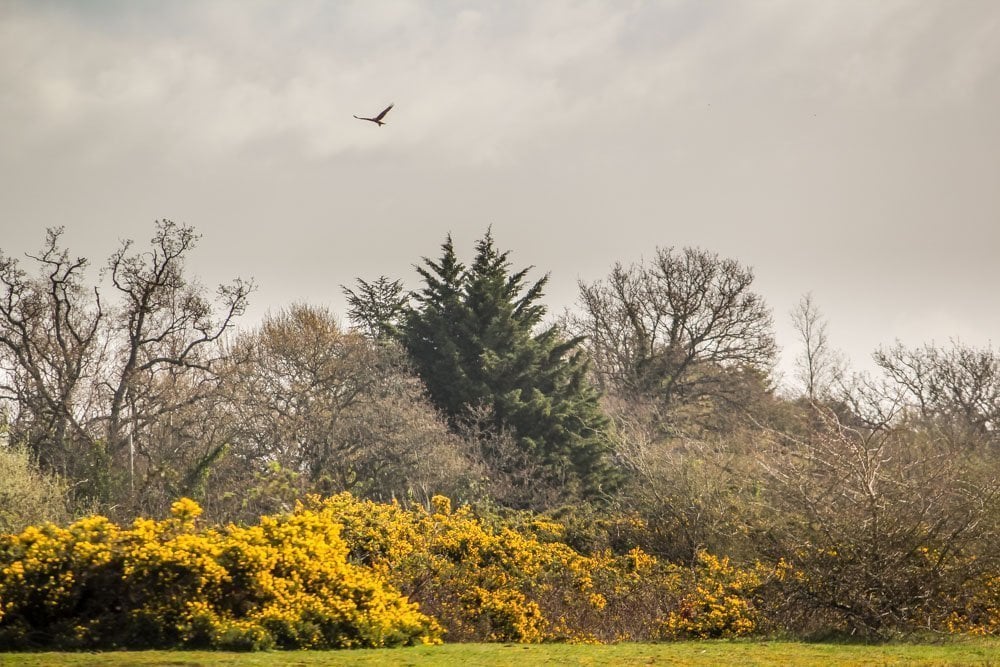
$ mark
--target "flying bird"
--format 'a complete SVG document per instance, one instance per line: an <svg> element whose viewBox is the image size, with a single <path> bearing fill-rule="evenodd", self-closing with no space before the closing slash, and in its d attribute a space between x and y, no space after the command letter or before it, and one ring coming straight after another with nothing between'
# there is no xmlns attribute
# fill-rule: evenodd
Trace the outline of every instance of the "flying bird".
<svg viewBox="0 0 1000 667"><path fill-rule="evenodd" d="M360 117L354 114L354 118L369 121L375 123L380 126L384 125L383 119L389 111L394 107L394 103L387 107L376 116L372 118Z"/></svg>

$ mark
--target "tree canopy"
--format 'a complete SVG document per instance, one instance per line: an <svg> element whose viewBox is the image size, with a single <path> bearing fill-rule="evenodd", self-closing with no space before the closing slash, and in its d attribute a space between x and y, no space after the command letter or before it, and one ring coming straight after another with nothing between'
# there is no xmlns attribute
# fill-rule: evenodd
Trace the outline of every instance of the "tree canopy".
<svg viewBox="0 0 1000 667"><path fill-rule="evenodd" d="M752 290L753 271L733 260L696 248L657 248L653 261L627 266L616 264L608 278L580 286L580 310L569 322L574 332L586 338L595 366L595 375L601 389L627 401L649 403L667 425L679 421L677 411L708 406L716 414L721 406L744 404L768 374L776 353L770 310L760 296Z"/></svg>

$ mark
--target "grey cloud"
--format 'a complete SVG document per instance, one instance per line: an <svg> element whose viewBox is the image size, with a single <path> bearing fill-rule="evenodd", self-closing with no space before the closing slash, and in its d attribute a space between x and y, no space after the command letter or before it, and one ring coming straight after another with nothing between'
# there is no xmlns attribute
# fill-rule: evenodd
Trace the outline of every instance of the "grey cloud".
<svg viewBox="0 0 1000 667"><path fill-rule="evenodd" d="M385 272L406 277L418 255L433 253L446 230L467 245L492 222L499 242L515 250L515 260L553 271L549 300L555 311L572 303L576 278L597 279L615 260L633 261L657 245L700 245L752 264L779 320L803 292L811 289L856 361L881 342L946 328L979 340L1000 328L995 292L1000 272L992 256L1000 242L1000 6L990 0L825 0L625 2L212 2L6 2L0 16L0 172L7 189L0 201L5 252L34 248L44 225L80 226L81 251L102 257L121 235L144 238L153 217L175 217L205 232L200 270L206 281L253 273L262 284L258 312L298 297L341 305L336 285ZM351 115L374 112L395 101L387 127L358 123Z"/></svg>

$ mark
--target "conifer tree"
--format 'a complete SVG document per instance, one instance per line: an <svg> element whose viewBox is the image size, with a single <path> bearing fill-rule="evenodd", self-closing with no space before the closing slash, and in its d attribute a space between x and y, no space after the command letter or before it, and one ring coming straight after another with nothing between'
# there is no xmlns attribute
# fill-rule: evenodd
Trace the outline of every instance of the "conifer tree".
<svg viewBox="0 0 1000 667"><path fill-rule="evenodd" d="M398 335L399 325L409 299L400 280L391 281L383 275L374 281L369 282L360 278L356 280L357 290L341 286L348 303L348 316L350 320L361 333L370 339L378 341L390 340Z"/></svg>
<svg viewBox="0 0 1000 667"><path fill-rule="evenodd" d="M424 266L416 267L425 284L421 290L411 295L416 303L408 308L404 316L400 338L418 373L427 387L432 401L451 418L455 417L468 397L473 394L460 340L466 310L461 293L465 267L456 256L450 234L443 245L441 258L437 263L424 257Z"/></svg>
<svg viewBox="0 0 1000 667"><path fill-rule="evenodd" d="M566 338L555 325L539 329L546 311L540 301L548 275L531 283L526 279L531 267L512 273L508 252L497 251L490 231L476 244L476 256L468 269L458 261L450 235L443 245L440 260L425 259L418 271L424 281L404 319L399 336L436 405L448 416L454 426L461 426L477 408L488 408L491 430L511 433L522 456L540 467L545 478L533 480L561 488L563 499L580 494L594 496L613 487L614 475L607 459L610 448L606 419L598 406L598 394L586 380L586 361L580 348L581 338Z"/></svg>

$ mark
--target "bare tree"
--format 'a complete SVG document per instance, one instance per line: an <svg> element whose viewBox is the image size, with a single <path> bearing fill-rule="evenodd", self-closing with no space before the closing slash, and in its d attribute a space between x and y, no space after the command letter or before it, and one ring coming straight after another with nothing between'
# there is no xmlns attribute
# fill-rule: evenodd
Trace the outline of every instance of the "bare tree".
<svg viewBox="0 0 1000 667"><path fill-rule="evenodd" d="M89 437L88 420L94 412L92 380L103 357L105 312L98 291L88 291L84 285L84 274L89 262L84 258L73 258L59 244L63 229L47 230L45 245L39 253L26 255L38 265L38 276L32 277L21 269L17 260L0 255L0 282L3 292L0 302L0 362L3 366L1 396L11 407L11 438L26 445L45 467L72 474L74 442Z"/></svg>
<svg viewBox="0 0 1000 667"><path fill-rule="evenodd" d="M107 263L111 281L121 296L114 318L117 346L114 356L117 363L103 385L110 394L106 418L106 437L114 455L123 450L127 439L136 437L148 425L194 399L190 394L169 391L176 383L177 376L188 373L201 376L210 384L214 379L213 368L218 362L223 349L215 343L244 311L253 285L240 279L217 289L217 300L220 306L217 313L199 285L187 279L184 273L184 260L199 238L192 228L164 220L159 222L149 251L132 254L132 241L125 241Z"/></svg>
<svg viewBox="0 0 1000 667"><path fill-rule="evenodd" d="M827 321L823 317L814 301L811 292L803 296L790 313L793 326L799 337L801 351L795 360L796 372L796 379L801 383L807 398L812 401L828 398L836 381L842 377L844 370L844 364L842 358L830 345L827 333Z"/></svg>
<svg viewBox="0 0 1000 667"><path fill-rule="evenodd" d="M1000 442L1000 356L991 348L977 349L954 341L948 349L926 344L919 348L908 348L897 342L894 346L878 350L873 357L884 373L890 385L894 385L909 407L926 423L934 426L952 447L975 447L982 444L994 446Z"/></svg>
<svg viewBox="0 0 1000 667"><path fill-rule="evenodd" d="M150 471L137 468L136 453L146 453L148 461L159 458L157 438L173 416L206 399L215 385L220 338L244 310L253 284L240 280L218 288L215 304L204 296L201 286L185 277L184 260L199 238L190 227L164 220L157 223L149 251L137 252L128 240L112 255L105 270L116 298L106 304L99 287L85 287L87 259L73 259L59 244L62 229L49 230L42 252L29 256L39 268L39 276L30 278L14 259L0 258L0 284L4 290L0 307L0 361L4 369L3 396L16 407L11 426L12 439L28 444L43 466L64 472L82 495L108 503L135 499L136 478Z"/></svg>
<svg viewBox="0 0 1000 667"><path fill-rule="evenodd" d="M752 291L753 272L735 261L702 250L689 248L679 251L659 248L651 262L627 267L617 263L608 277L592 284L580 283L580 314L569 319L573 332L586 337L598 383L603 390L623 397L652 399L667 413L681 404L693 405L704 399L726 399L744 371L767 375L776 353L770 312L760 296Z"/></svg>

